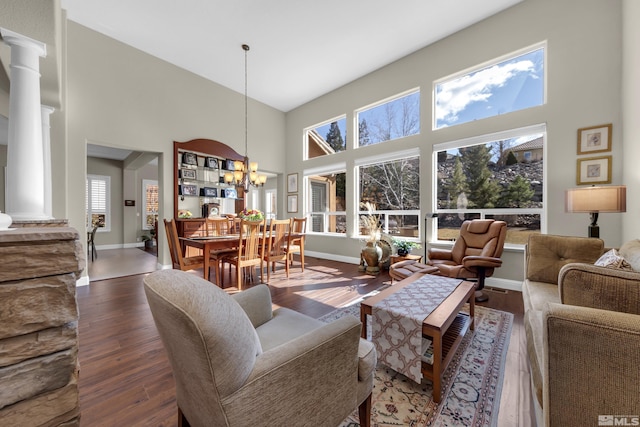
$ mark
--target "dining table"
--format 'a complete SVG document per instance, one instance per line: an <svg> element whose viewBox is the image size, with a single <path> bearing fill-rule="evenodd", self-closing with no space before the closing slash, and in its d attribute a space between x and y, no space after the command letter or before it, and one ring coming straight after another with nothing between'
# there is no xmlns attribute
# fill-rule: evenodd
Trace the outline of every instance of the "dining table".
<svg viewBox="0 0 640 427"><path fill-rule="evenodd" d="M237 248L239 246L240 234L226 234L228 235L214 236L206 236L178 237L183 247L188 246L201 249L203 254L207 254L214 250ZM203 256L203 276L205 280L209 280L210 258L209 256ZM305 238L305 233L291 233L291 239Z"/></svg>

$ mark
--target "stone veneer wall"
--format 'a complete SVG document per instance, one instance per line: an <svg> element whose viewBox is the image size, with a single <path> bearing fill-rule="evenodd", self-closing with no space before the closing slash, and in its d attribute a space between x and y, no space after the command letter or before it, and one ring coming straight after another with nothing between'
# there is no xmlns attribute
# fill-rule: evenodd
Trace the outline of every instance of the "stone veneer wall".
<svg viewBox="0 0 640 427"><path fill-rule="evenodd" d="M76 281L85 265L84 251L77 231L66 226L66 221L39 224L17 223L11 225L18 228L11 231L0 231L0 426L79 426L80 414L77 383L78 371L78 310L76 302Z"/></svg>

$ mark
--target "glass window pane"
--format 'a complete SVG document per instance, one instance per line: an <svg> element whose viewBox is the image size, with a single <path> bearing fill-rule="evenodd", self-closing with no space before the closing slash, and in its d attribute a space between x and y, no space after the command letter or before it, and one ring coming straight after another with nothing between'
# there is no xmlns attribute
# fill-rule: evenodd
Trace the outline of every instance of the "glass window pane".
<svg viewBox="0 0 640 427"><path fill-rule="evenodd" d="M539 214L515 214L511 215L505 214L488 215L484 218L505 221L507 224L507 235L504 243L519 245L524 245L527 243L528 239L531 234L540 234L541 222Z"/></svg>
<svg viewBox="0 0 640 427"><path fill-rule="evenodd" d="M310 209L310 231L321 233L346 233L345 196L345 190L346 172L333 172L320 175L313 175L307 177L309 183L310 195L309 199Z"/></svg>
<svg viewBox="0 0 640 427"><path fill-rule="evenodd" d="M334 154L346 150L346 118L344 117L337 120L314 127L305 131L305 143L307 144L306 159Z"/></svg>
<svg viewBox="0 0 640 427"><path fill-rule="evenodd" d="M357 121L359 126L358 133L358 144L360 147L370 145L420 133L420 92L418 91L370 108L357 112Z"/></svg>
<svg viewBox="0 0 640 427"><path fill-rule="evenodd" d="M544 103L545 84L544 77L544 47L474 71L467 74L443 81L435 85L435 106L434 129L438 129L541 105Z"/></svg>

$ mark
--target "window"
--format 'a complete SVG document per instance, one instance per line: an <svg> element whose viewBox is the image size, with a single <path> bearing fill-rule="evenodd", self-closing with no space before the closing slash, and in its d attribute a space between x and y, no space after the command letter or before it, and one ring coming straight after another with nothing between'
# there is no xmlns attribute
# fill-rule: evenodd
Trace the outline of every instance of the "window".
<svg viewBox="0 0 640 427"><path fill-rule="evenodd" d="M308 208L310 222L308 231L312 232L346 234L346 197L345 188L346 178L345 165L340 165L321 170L308 170L303 173L307 182Z"/></svg>
<svg viewBox="0 0 640 427"><path fill-rule="evenodd" d="M86 213L87 229L91 229L93 226L98 225L98 231L110 231L110 176L87 175L86 186Z"/></svg>
<svg viewBox="0 0 640 427"><path fill-rule="evenodd" d="M265 191L265 217L268 219L277 219L277 189L270 189Z"/></svg>
<svg viewBox="0 0 640 427"><path fill-rule="evenodd" d="M358 146L362 147L396 139L420 133L420 91L418 90L383 102L363 110L357 112L358 134Z"/></svg>
<svg viewBox="0 0 640 427"><path fill-rule="evenodd" d="M419 238L420 218L419 151L417 149L387 154L378 158L359 159L356 163L358 167L360 210L357 217L369 213L363 208L363 204L368 203L375 205L375 210L373 214L379 215L384 233L413 238ZM368 231L360 229L359 235L364 235Z"/></svg>
<svg viewBox="0 0 640 427"><path fill-rule="evenodd" d="M158 184L157 180L148 180L144 179L142 184L143 204L142 211L143 209L142 228L144 230L150 230L155 229L155 223L158 217Z"/></svg>
<svg viewBox="0 0 640 427"><path fill-rule="evenodd" d="M508 226L506 243L515 244L524 244L531 233L539 233L545 220L543 207L544 195L544 142L546 138L546 129L544 124L525 128L472 138L466 140L434 145L434 182L436 186L435 211L437 215L437 240L456 240L461 223L466 219L489 218L506 221ZM522 147L528 147L532 160L517 160L514 152L522 151Z"/></svg>
<svg viewBox="0 0 640 427"><path fill-rule="evenodd" d="M541 105L545 102L545 80L544 75L545 47L540 45L518 53L503 61L494 63L454 77L450 77L435 83L434 92L434 129L438 129Z"/></svg>
<svg viewBox="0 0 640 427"><path fill-rule="evenodd" d="M343 115L342 117L313 127L305 130L304 135L306 147L305 159L307 159L334 154L346 150L346 119Z"/></svg>

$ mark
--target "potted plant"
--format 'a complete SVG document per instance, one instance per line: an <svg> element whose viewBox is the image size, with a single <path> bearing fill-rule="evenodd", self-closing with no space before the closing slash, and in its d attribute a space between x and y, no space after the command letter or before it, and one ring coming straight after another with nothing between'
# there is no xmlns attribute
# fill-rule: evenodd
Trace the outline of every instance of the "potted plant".
<svg viewBox="0 0 640 427"><path fill-rule="evenodd" d="M406 240L394 239L393 242L394 246L396 246L397 250L397 254L400 256L405 256L410 253L413 248L418 249L422 246L418 243Z"/></svg>
<svg viewBox="0 0 640 427"><path fill-rule="evenodd" d="M153 248L153 234L155 234L155 233L152 229L151 234L152 235L147 234L143 234L141 237L141 239L144 243L146 249L150 249Z"/></svg>

